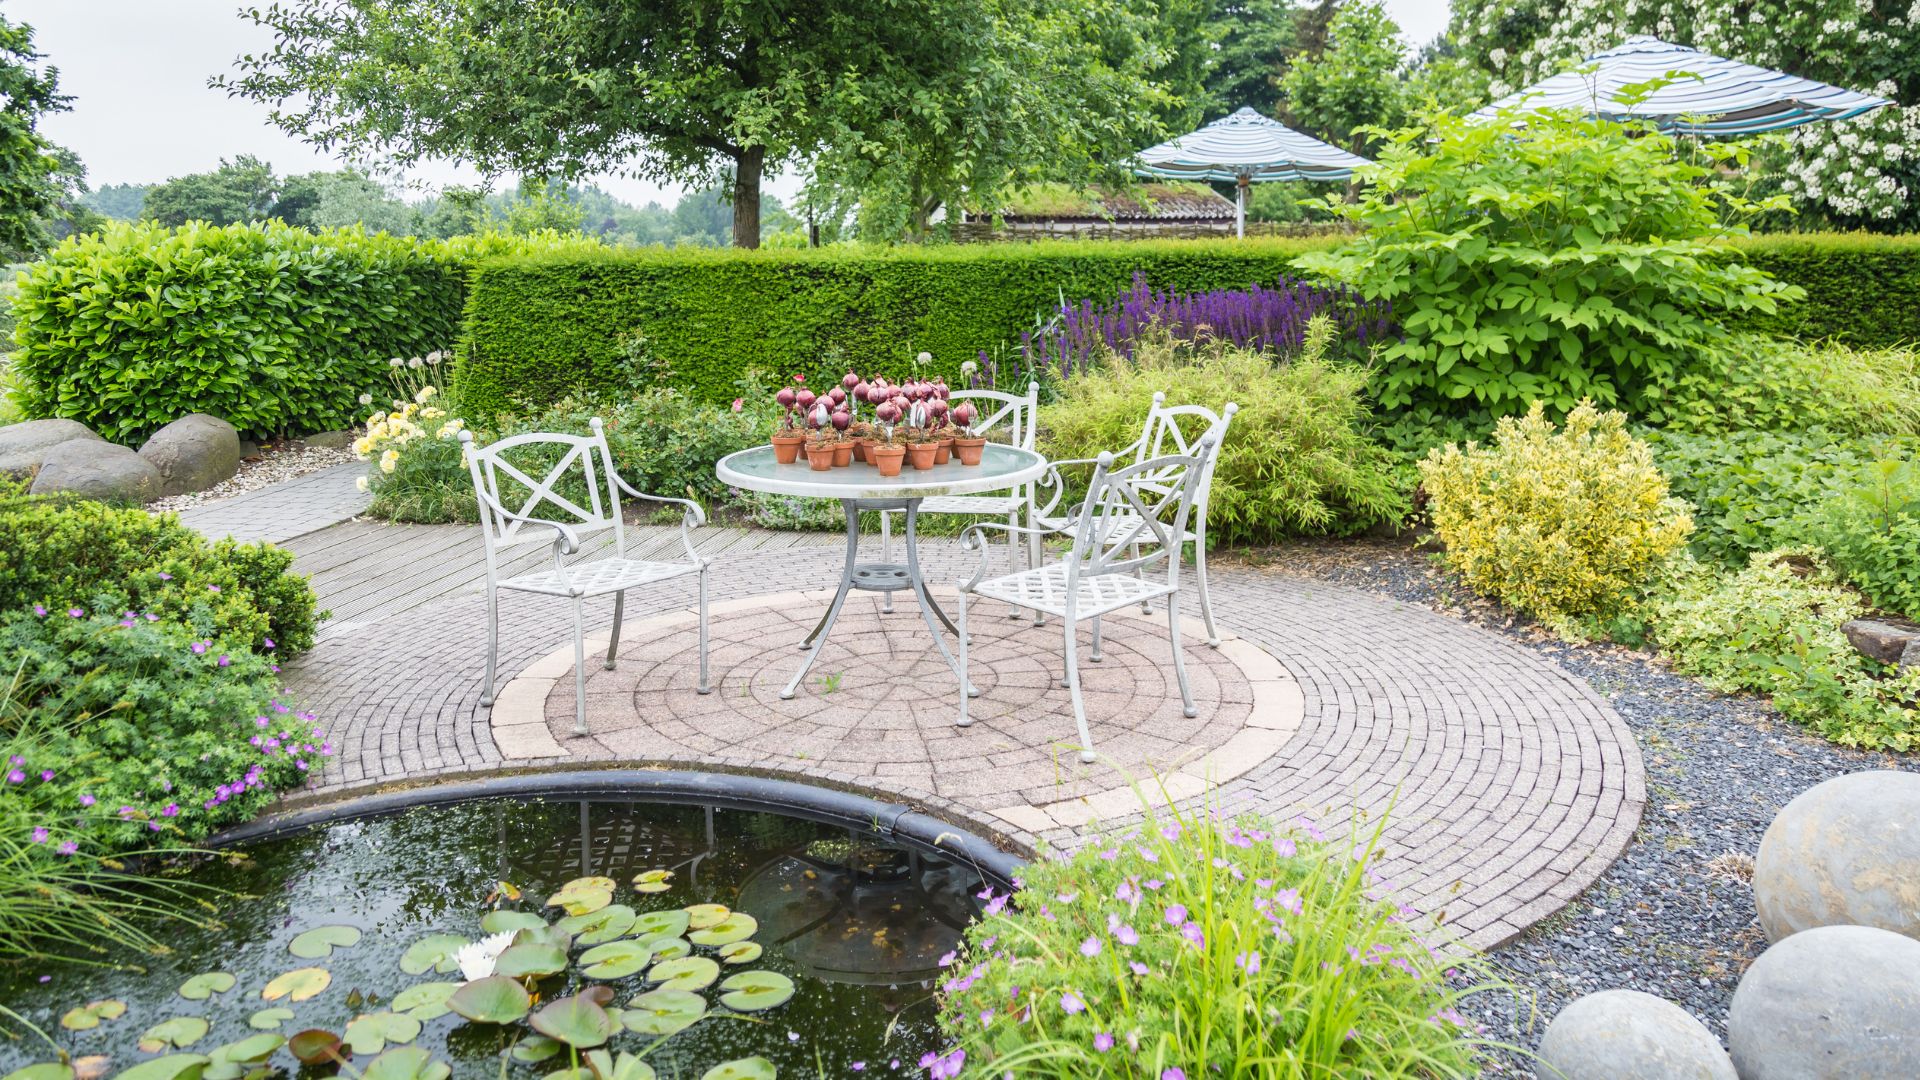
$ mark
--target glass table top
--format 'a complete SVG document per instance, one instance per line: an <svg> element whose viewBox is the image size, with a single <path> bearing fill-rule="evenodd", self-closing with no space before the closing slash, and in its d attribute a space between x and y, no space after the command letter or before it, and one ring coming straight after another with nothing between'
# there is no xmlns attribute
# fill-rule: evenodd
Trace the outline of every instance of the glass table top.
<svg viewBox="0 0 1920 1080"><path fill-rule="evenodd" d="M799 496L839 499L906 499L978 493L1008 489L1038 478L1046 470L1046 460L1039 453L1001 444L987 443L979 466L962 466L956 456L946 464L920 471L905 462L898 477L882 477L874 465L857 463L824 471L813 471L803 453L795 463L778 465L772 445L762 445L728 455L715 465L719 481L740 489Z"/></svg>

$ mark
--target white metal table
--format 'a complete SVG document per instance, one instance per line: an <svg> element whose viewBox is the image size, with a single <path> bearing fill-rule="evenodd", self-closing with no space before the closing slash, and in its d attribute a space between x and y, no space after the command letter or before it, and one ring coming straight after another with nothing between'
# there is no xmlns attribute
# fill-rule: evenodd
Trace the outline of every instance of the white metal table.
<svg viewBox="0 0 1920 1080"><path fill-rule="evenodd" d="M917 560L916 518L921 501L931 497L970 494L1016 487L1042 476L1048 464L1037 452L989 442L978 466L962 466L957 460L923 471L906 466L898 476L883 478L875 467L859 463L825 471L813 471L804 458L791 464L777 464L770 444L740 451L721 459L716 466L717 479L733 488L802 497L840 500L846 516L846 557L840 585L826 612L801 645L808 655L781 693L783 700L792 698L820 651L851 589L888 593L912 589L919 603L922 617L943 657L959 678L959 667L940 630L958 633L952 622L929 594ZM903 511L905 522L905 563L858 561L859 512L882 509Z"/></svg>

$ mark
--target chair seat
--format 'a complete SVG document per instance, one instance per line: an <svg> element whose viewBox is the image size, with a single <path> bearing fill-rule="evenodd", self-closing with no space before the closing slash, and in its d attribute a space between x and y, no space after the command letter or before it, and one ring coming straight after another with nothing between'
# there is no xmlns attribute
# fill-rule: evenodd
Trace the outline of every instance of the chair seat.
<svg viewBox="0 0 1920 1080"><path fill-rule="evenodd" d="M1024 498L1016 494L1000 495L979 495L931 497L923 500L919 508L919 513L960 514L972 514L1002 516L1023 508L1025 504Z"/></svg>
<svg viewBox="0 0 1920 1080"><path fill-rule="evenodd" d="M498 588L561 596L589 596L602 595L697 572L698 566L684 562L657 562L616 558L572 564L567 567L567 578L573 586L573 591L564 586L557 571L547 570L500 580Z"/></svg>
<svg viewBox="0 0 1920 1080"><path fill-rule="evenodd" d="M1066 566L1048 566L981 581L973 590L975 595L1006 601L1015 605L1064 617L1068 595ZM1076 618L1086 618L1127 607L1175 591L1164 582L1133 577L1129 574L1108 573L1079 579L1074 594Z"/></svg>
<svg viewBox="0 0 1920 1080"><path fill-rule="evenodd" d="M1141 519L1137 513L1096 514L1095 523L1096 535L1105 536L1116 534L1127 535ZM1034 527L1069 533L1078 524L1078 515L1052 517L1036 516L1033 522ZM1196 542L1198 538L1196 532L1189 528L1182 533L1183 542ZM1143 532L1141 538L1143 542L1151 540L1151 535Z"/></svg>

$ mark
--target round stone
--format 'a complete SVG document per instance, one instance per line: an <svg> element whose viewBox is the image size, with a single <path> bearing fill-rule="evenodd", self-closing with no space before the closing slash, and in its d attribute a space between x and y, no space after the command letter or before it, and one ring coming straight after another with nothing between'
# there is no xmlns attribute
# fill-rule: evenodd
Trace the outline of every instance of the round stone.
<svg viewBox="0 0 1920 1080"><path fill-rule="evenodd" d="M1800 931L1772 946L1754 962L1740 982L1730 1006L1729 1032L1732 1057L1742 1080L1828 1078L1852 1080L1909 1080L1920 1075L1920 942L1877 927L1827 926Z"/></svg>
<svg viewBox="0 0 1920 1080"><path fill-rule="evenodd" d="M236 474L241 458L241 443L235 428L224 420L204 413L193 413L178 419L155 432L138 451L159 471L163 480L162 496L173 496L206 490Z"/></svg>
<svg viewBox="0 0 1920 1080"><path fill-rule="evenodd" d="M1549 1025L1539 1050L1542 1061L1568 1080L1738 1080L1732 1062L1710 1030L1684 1009L1659 997L1634 990L1606 990L1581 997L1564 1008Z"/></svg>
<svg viewBox="0 0 1920 1080"><path fill-rule="evenodd" d="M1858 772L1823 782L1798 795L1781 810L1764 835L1754 864L1753 885L1758 913L1771 942L1813 927L1839 925L1873 926L1920 940L1920 774L1890 770Z"/></svg>

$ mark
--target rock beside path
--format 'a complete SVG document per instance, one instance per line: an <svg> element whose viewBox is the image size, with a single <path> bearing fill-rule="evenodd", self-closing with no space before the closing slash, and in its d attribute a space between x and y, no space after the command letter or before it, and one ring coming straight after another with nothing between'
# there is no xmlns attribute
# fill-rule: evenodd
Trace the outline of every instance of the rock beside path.
<svg viewBox="0 0 1920 1080"><path fill-rule="evenodd" d="M35 494L66 493L114 503L144 504L159 496L164 480L155 466L133 450L102 440L77 439L60 444L47 453L30 489Z"/></svg>
<svg viewBox="0 0 1920 1080"><path fill-rule="evenodd" d="M172 496L205 490L234 476L241 461L241 445L236 429L224 420L204 413L194 413L176 420L155 432L139 450L139 454L158 470L163 480L161 495Z"/></svg>
<svg viewBox="0 0 1920 1080"><path fill-rule="evenodd" d="M68 419L41 419L0 427L0 473L20 477L28 477L41 467L47 456L55 447L74 441L103 442L102 438L81 422Z"/></svg>
<svg viewBox="0 0 1920 1080"><path fill-rule="evenodd" d="M1900 620L1890 619L1855 619L1845 624L1841 629L1859 652L1883 664L1896 664L1902 666L1920 666L1920 626Z"/></svg>

